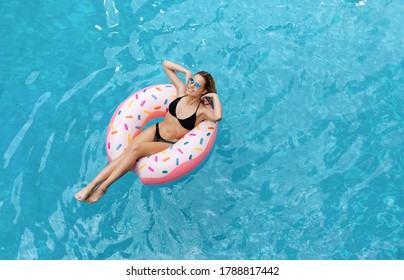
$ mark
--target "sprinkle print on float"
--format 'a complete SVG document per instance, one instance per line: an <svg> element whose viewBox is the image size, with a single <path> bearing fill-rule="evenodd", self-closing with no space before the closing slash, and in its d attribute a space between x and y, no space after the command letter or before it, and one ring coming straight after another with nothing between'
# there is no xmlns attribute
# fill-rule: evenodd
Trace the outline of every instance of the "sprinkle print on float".
<svg viewBox="0 0 404 280"><path fill-rule="evenodd" d="M206 158L213 147L215 141L218 128L216 122L207 121L203 121L190 131L174 144L168 148L158 153L138 159L135 165L132 169L138 176L143 184L161 184L171 182L184 176L197 167ZM174 86L170 84L158 84L142 89L134 93L120 104L113 115L109 124L106 137L106 150L108 158L110 162L121 155L130 143L142 130L145 125L152 119L165 116L168 111L168 106L176 97L176 90Z"/></svg>

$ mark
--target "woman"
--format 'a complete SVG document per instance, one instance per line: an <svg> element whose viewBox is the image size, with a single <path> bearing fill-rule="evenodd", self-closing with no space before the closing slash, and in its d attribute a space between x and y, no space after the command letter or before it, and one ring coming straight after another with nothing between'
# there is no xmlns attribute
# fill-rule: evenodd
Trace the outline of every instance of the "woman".
<svg viewBox="0 0 404 280"><path fill-rule="evenodd" d="M165 72L177 91L177 98L169 104L169 111L162 122L148 128L143 131L131 142L126 151L108 165L96 176L92 182L75 195L77 200L92 203L97 202L105 193L112 183L131 170L138 158L157 153L167 148L174 143L201 122L205 120L216 121L220 121L222 117L222 109L220 101L216 91L215 81L209 73L202 71L197 73L192 78L192 73L187 69L175 63L168 61L164 61L163 65ZM185 74L187 83L185 85L177 75L176 72L180 72ZM214 110L212 110L204 105L208 99L213 101Z"/></svg>

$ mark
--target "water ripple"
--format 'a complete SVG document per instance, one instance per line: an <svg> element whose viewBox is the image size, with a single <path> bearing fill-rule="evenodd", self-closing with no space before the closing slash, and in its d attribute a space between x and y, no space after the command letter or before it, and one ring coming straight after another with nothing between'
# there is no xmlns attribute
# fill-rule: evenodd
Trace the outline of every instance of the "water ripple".
<svg viewBox="0 0 404 280"><path fill-rule="evenodd" d="M60 240L64 237L66 231L66 227L65 218L63 212L61 208L60 202L58 202L57 205L57 210L50 215L49 218L49 223L51 226L57 238Z"/></svg>
<svg viewBox="0 0 404 280"><path fill-rule="evenodd" d="M17 259L22 260L33 260L38 259L38 251L35 245L35 237L33 233L30 229L26 228L25 229L23 234L21 237L21 241L19 245L18 254Z"/></svg>
<svg viewBox="0 0 404 280"><path fill-rule="evenodd" d="M34 71L32 72L31 72L29 76L27 78L25 82L26 85L29 85L35 82L38 77L40 73L40 71Z"/></svg>
<svg viewBox="0 0 404 280"><path fill-rule="evenodd" d="M104 0L104 7L106 15L106 20L108 28L112 28L118 26L119 24L119 12L115 5L115 2L112 0Z"/></svg>
<svg viewBox="0 0 404 280"><path fill-rule="evenodd" d="M46 162L49 155L52 144L54 140L54 133L53 131L48 140L46 144L45 151L41 159L40 165L38 171L38 173L40 173L44 170L46 166Z"/></svg>
<svg viewBox="0 0 404 280"><path fill-rule="evenodd" d="M23 173L20 173L14 181L10 200L11 204L13 204L15 208L16 212L13 222L15 224L17 224L17 222L20 216L22 210L21 208L20 199L21 195L21 191L23 184Z"/></svg>
<svg viewBox="0 0 404 280"><path fill-rule="evenodd" d="M67 91L62 97L60 101L56 104L55 109L57 110L61 104L65 103L66 102L75 94L81 89L85 88L97 75L99 73L108 68L102 68L91 73L86 77L78 82L74 87Z"/></svg>
<svg viewBox="0 0 404 280"><path fill-rule="evenodd" d="M33 110L29 116L28 121L23 125L21 129L14 138L3 156L4 162L5 160L3 168L6 169L8 166L12 157L20 145L25 136L26 133L29 129L33 123L34 121L35 116L40 108L46 101L51 96L51 92L47 92L40 96L39 98L36 102L34 106Z"/></svg>

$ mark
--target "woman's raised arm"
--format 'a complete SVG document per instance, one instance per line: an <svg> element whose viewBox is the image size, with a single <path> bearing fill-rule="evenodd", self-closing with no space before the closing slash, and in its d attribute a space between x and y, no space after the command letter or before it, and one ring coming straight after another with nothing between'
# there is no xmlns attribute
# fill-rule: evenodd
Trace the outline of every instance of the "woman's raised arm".
<svg viewBox="0 0 404 280"><path fill-rule="evenodd" d="M203 94L202 99L208 97L212 98L213 102L213 111L208 109L207 108L204 112L205 116L205 119L216 122L220 121L222 118L222 108L219 97L217 93L208 93L204 95Z"/></svg>
<svg viewBox="0 0 404 280"><path fill-rule="evenodd" d="M177 75L176 72L180 72L185 74L186 76L186 84L188 80L188 79L192 77L192 72L180 65L170 61L166 60L163 61L163 66L166 73L168 77L173 84L177 91L177 96L181 96L185 95L185 85Z"/></svg>

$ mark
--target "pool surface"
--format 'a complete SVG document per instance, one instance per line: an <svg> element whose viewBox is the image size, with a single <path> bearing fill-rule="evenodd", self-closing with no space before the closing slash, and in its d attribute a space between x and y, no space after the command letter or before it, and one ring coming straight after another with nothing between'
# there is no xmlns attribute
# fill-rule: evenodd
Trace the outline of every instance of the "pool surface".
<svg viewBox="0 0 404 280"><path fill-rule="evenodd" d="M102 0L24 1L11 0L0 3L0 119L1 123L0 168L0 259L91 259L288 259L404 259L403 168L404 148L403 107L404 73L404 7L400 0L236 1L134 1ZM185 177L172 183L155 186L142 185L134 173L129 173L112 185L107 194L96 204L79 203L73 195L91 181L106 164L105 135L110 118L118 105L130 94L149 85L169 82L161 65L164 58L180 63L194 72L205 69L215 77L223 108L223 114L214 148L202 165Z"/></svg>

